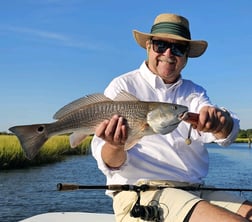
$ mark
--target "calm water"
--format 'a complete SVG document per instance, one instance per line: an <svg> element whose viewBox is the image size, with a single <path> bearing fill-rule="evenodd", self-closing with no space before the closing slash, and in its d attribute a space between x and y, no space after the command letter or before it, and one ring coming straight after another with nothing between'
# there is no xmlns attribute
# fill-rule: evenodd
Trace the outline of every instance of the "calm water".
<svg viewBox="0 0 252 222"><path fill-rule="evenodd" d="M5 171L0 172L0 221L17 221L38 214L48 212L72 211L112 213L112 202L110 198L105 195L103 190L85 190L62 192L57 191L56 187L57 183L73 183L89 185L104 185L106 180L97 168L95 160L90 156L79 156L77 157L71 157L62 162L45 166L28 169ZM252 167L252 149L248 149L247 144L234 144L229 148L221 148L216 145L212 144L208 146L211 162L209 176L205 179L206 183L220 187L237 188L252 188L252 175L251 171ZM252 192L243 193L241 194L252 200Z"/></svg>

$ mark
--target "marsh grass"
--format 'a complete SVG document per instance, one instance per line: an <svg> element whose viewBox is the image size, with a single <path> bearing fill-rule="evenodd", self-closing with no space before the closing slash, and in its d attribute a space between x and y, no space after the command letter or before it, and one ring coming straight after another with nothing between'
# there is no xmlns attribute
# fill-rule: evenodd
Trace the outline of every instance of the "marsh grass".
<svg viewBox="0 0 252 222"><path fill-rule="evenodd" d="M249 143L249 138L237 138L235 142L238 143Z"/></svg>
<svg viewBox="0 0 252 222"><path fill-rule="evenodd" d="M57 136L52 137L45 143L36 157L32 160L28 160L25 156L18 140L16 136L12 135L0 135L0 170L5 169L13 169L22 168L55 162L63 160L67 155L87 155L90 151L90 144L93 136L88 136L78 147L74 149L70 148L69 141L69 136L65 135ZM248 138L237 138L235 142L240 143L248 143Z"/></svg>
<svg viewBox="0 0 252 222"><path fill-rule="evenodd" d="M84 155L88 153L90 149L89 149L92 138L92 136L88 136L76 149L72 149L69 144L69 138L67 135L55 136L49 139L43 146L36 157L32 160L28 160L25 156L22 150L19 142L16 136L12 135L0 135L0 170L5 169L22 168L26 167L39 165L63 160L67 155Z"/></svg>

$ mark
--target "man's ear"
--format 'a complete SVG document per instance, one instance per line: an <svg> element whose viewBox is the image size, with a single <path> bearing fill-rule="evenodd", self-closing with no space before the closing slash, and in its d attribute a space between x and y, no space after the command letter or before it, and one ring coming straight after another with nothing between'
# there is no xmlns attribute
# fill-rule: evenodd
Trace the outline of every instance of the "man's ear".
<svg viewBox="0 0 252 222"><path fill-rule="evenodd" d="M148 40L146 41L146 45L147 53L150 49L151 45L150 40Z"/></svg>
<svg viewBox="0 0 252 222"><path fill-rule="evenodd" d="M148 47L147 49L146 47L147 55L149 55L150 47Z"/></svg>

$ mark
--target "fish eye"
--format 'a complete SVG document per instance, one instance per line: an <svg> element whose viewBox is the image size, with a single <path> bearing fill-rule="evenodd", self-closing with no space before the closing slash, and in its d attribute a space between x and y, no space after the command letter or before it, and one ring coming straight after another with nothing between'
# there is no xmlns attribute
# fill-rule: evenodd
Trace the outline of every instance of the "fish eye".
<svg viewBox="0 0 252 222"><path fill-rule="evenodd" d="M173 110L177 110L179 108L177 106L173 106Z"/></svg>

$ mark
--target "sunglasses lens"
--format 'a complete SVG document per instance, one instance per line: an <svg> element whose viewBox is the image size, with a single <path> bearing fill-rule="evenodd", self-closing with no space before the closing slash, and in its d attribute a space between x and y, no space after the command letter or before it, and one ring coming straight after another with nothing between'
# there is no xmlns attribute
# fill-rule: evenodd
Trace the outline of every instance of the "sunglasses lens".
<svg viewBox="0 0 252 222"><path fill-rule="evenodd" d="M172 46L171 50L173 54L180 57L184 55L187 50L188 46L186 45L178 44L174 43Z"/></svg>
<svg viewBox="0 0 252 222"><path fill-rule="evenodd" d="M171 51L173 55L180 57L184 55L188 48L188 46L186 45L175 43L171 43L159 40L152 40L153 50L157 53L163 53L169 48L171 48Z"/></svg>
<svg viewBox="0 0 252 222"><path fill-rule="evenodd" d="M158 53L163 53L170 47L165 43L167 42L156 40L152 40L153 48L154 51Z"/></svg>

